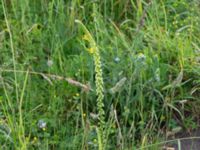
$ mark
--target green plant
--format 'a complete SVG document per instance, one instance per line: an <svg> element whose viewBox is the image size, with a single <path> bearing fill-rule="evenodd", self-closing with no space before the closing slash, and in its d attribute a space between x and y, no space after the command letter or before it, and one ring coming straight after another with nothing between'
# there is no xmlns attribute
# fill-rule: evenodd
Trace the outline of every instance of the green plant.
<svg viewBox="0 0 200 150"><path fill-rule="evenodd" d="M170 132L184 127L188 130L198 127L199 113L200 66L199 62L200 52L199 26L200 22L199 5L199 0L181 0L177 1L171 0L94 0L75 0L71 1L61 0L0 0L0 141L1 149L37 149L45 150L50 149L54 150L77 149L135 149L139 148L158 149L166 142L165 136ZM82 49L86 49L87 53Z"/></svg>
<svg viewBox="0 0 200 150"><path fill-rule="evenodd" d="M85 34L82 39L88 42L89 42L89 48L87 48L87 51L91 54L92 54L95 66L95 82L96 86L97 102L97 106L99 118L99 129L97 129L99 145L99 149L102 150L104 149L105 137L104 129L105 127L105 118L104 105L104 101L103 103L104 96L103 91L104 93L103 85L104 87L102 72L101 60L100 53L95 41L92 36L88 30L81 21L77 20L76 21L77 23L81 25L84 30Z"/></svg>

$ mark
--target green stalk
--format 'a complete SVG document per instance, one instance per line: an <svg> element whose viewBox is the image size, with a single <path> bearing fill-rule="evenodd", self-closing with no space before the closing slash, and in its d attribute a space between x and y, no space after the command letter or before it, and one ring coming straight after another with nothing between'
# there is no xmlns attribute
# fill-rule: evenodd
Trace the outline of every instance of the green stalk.
<svg viewBox="0 0 200 150"><path fill-rule="evenodd" d="M96 86L97 102L97 106L99 118L99 124L98 133L97 131L98 136L99 150L103 150L105 137L104 129L105 127L105 118L104 105L103 101L104 97L103 91L104 92L103 86L104 84L103 79L103 75L101 65L101 60L100 53L95 41L92 36L88 30L82 22L78 20L76 20L76 23L80 24L83 29L85 33L83 40L85 40L89 42L90 46L90 48L86 50L91 54L92 54L95 66L95 82Z"/></svg>

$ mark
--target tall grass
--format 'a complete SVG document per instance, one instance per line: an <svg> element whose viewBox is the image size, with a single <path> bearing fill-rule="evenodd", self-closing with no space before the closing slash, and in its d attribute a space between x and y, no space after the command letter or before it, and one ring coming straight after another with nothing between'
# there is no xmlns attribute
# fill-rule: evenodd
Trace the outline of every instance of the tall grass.
<svg viewBox="0 0 200 150"><path fill-rule="evenodd" d="M191 130L198 128L199 108L200 73L199 62L200 52L199 25L200 21L199 14L199 2L195 0L190 1L186 0L177 1L169 0L162 1L154 0L105 0L101 1L79 0L68 1L62 0L15 0L9 1L1 0L0 7L0 140L1 149L102 149L139 149L146 148L159 149L170 134L174 134L175 128ZM79 20L77 25L74 20Z"/></svg>

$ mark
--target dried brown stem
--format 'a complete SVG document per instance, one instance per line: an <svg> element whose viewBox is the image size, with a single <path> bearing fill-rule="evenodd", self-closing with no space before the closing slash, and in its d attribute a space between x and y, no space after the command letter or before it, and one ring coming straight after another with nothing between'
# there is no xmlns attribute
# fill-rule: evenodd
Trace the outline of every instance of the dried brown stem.
<svg viewBox="0 0 200 150"><path fill-rule="evenodd" d="M85 92L92 91L93 91L89 85L85 84L82 83L71 78L68 78L61 76L53 74L49 74L38 72L29 71L29 74L35 75L39 75L43 77L45 79L51 84L54 84L50 81L53 80L63 80L67 82L72 85L82 88ZM15 70L5 69L1 69L0 72L12 72L21 73L25 73L28 71L18 70L13 71Z"/></svg>

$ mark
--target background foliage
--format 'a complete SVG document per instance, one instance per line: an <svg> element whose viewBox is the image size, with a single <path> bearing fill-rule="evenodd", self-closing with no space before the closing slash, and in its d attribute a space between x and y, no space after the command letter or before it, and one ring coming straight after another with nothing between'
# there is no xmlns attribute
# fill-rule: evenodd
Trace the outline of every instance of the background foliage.
<svg viewBox="0 0 200 150"><path fill-rule="evenodd" d="M107 149L128 149L141 148L147 145L166 140L168 134L178 128L190 130L198 127L199 116L200 78L200 40L199 36L200 30L199 25L200 21L199 12L200 4L198 0L98 0L11 0L1 0L0 7L0 135L1 149L98 149L97 136L94 128L97 124L97 110L96 103L94 62L90 54L85 49L89 47L83 38L83 32L75 20L81 20L93 36L100 52L104 79L104 101L106 116ZM50 77L48 74L69 78L90 86L92 90L86 91L65 81Z"/></svg>

